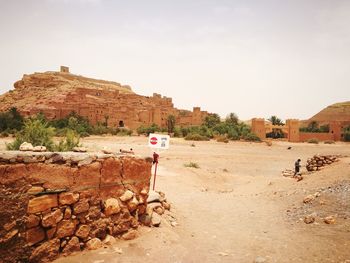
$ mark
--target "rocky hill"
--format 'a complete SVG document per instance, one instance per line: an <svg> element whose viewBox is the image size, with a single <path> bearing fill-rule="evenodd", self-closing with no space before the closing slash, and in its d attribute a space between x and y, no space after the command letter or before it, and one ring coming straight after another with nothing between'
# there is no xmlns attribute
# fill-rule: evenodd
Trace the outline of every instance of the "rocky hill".
<svg viewBox="0 0 350 263"><path fill-rule="evenodd" d="M116 82L93 79L68 73L56 72L45 72L43 73L36 73L28 75L24 75L22 79L14 83L14 90L11 90L7 93L0 95L0 111L4 111L10 107L15 107L24 111L37 105L45 106L47 102L54 100L59 100L65 97L70 92L82 87L87 89L100 90L118 91L125 94L135 94L128 85L122 85Z"/></svg>
<svg viewBox="0 0 350 263"><path fill-rule="evenodd" d="M348 102L343 102L334 104L327 107L309 119L308 118L307 122L316 121L319 123L330 123L328 122L335 121L346 122L350 121L350 101L346 101Z"/></svg>

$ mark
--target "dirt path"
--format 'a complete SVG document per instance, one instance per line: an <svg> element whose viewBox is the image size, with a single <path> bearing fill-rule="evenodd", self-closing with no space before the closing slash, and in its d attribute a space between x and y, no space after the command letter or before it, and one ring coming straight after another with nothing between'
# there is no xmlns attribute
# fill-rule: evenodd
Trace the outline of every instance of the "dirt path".
<svg viewBox="0 0 350 263"><path fill-rule="evenodd" d="M344 158L339 162L311 175L307 175L303 181L299 182L280 176L281 171L286 168L291 168L295 159L300 158L304 161L315 154L340 154L350 156L350 144L323 145L295 144L284 142L274 143L271 147L261 144L234 142L227 144L212 142L196 142L195 147L191 147L191 143L180 139L174 139L168 151L161 153L161 157L156 189L165 192L168 199L172 204L172 211L179 225L172 227L167 221L163 222L160 228L140 228L141 236L133 241L119 241L113 247L87 252L66 258L58 259L56 263L81 262L87 263L122 262L252 262L259 256L267 262L350 262L350 158ZM93 150L97 150L105 146L117 151L121 148L133 148L137 154L150 155L151 151L146 147L147 138L139 137L120 138L116 137L89 137L84 140L84 145ZM305 196L320 191L321 195L313 204L304 205L302 201ZM316 223L307 225L301 220L309 213L317 213ZM333 214L336 218L336 225L326 225L321 218ZM187 168L183 165L191 161L197 163L201 168ZM292 146L292 150L287 150L287 146Z"/></svg>

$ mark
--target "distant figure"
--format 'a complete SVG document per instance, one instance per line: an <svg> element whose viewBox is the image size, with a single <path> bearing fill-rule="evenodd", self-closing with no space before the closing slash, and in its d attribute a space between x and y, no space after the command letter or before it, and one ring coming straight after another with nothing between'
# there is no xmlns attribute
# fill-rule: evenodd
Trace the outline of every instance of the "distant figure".
<svg viewBox="0 0 350 263"><path fill-rule="evenodd" d="M294 176L296 176L300 171L301 163L300 165L301 159L298 159L295 163L295 171Z"/></svg>
<svg viewBox="0 0 350 263"><path fill-rule="evenodd" d="M287 149L289 150L293 148L291 147L290 145Z"/></svg>

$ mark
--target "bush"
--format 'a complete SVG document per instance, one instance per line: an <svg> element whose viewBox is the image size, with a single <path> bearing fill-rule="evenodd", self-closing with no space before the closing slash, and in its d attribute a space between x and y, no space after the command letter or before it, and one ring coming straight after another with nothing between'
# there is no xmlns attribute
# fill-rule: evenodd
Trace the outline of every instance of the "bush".
<svg viewBox="0 0 350 263"><path fill-rule="evenodd" d="M200 168L198 164L193 162L190 162L183 165L186 167L192 168L196 168L196 169Z"/></svg>
<svg viewBox="0 0 350 263"><path fill-rule="evenodd" d="M124 128L120 128L117 130L119 130L116 135L121 136L130 136L132 134L132 130L131 130Z"/></svg>
<svg viewBox="0 0 350 263"><path fill-rule="evenodd" d="M233 128L229 129L229 130L227 134L228 138L232 140L239 140L240 138L240 137L237 131Z"/></svg>
<svg viewBox="0 0 350 263"><path fill-rule="evenodd" d="M8 133L5 131L0 133L0 138L9 137L9 133Z"/></svg>
<svg viewBox="0 0 350 263"><path fill-rule="evenodd" d="M217 143L218 142L221 142L228 143L229 141L227 137L225 136L220 136L216 138Z"/></svg>
<svg viewBox="0 0 350 263"><path fill-rule="evenodd" d="M5 131L7 131L9 134L10 132L11 131L16 131L14 132L21 130L24 124L24 120L22 116L20 115L15 107L12 108L5 112L1 112L0 115L0 132Z"/></svg>
<svg viewBox="0 0 350 263"><path fill-rule="evenodd" d="M308 143L317 144L319 143L319 140L315 138L311 138L313 139L310 139L307 141Z"/></svg>
<svg viewBox="0 0 350 263"><path fill-rule="evenodd" d="M143 125L138 128L137 127L137 132L139 135L142 134L149 136L150 133L153 133L161 131L160 127L157 125L153 123L151 126L143 126Z"/></svg>
<svg viewBox="0 0 350 263"><path fill-rule="evenodd" d="M185 138L185 140L202 141L207 141L211 140L207 137L196 133L194 134L188 134Z"/></svg>
<svg viewBox="0 0 350 263"><path fill-rule="evenodd" d="M18 150L20 145L24 142L30 143L34 146L45 146L48 150L52 151L54 147L54 144L52 139L55 133L55 129L49 126L47 122L44 119L37 118L33 119L29 119L25 121L23 131L16 133L16 137L14 142L7 144L7 150Z"/></svg>
<svg viewBox="0 0 350 263"><path fill-rule="evenodd" d="M74 147L80 147L80 138L78 134L73 130L67 129L66 135L65 139L61 140L57 146L55 146L55 150L61 152L68 151L72 151Z"/></svg>
<svg viewBox="0 0 350 263"><path fill-rule="evenodd" d="M333 140L328 140L324 141L324 144L335 144L335 141Z"/></svg>
<svg viewBox="0 0 350 263"><path fill-rule="evenodd" d="M64 118L56 120L53 120L49 122L50 125L56 128L57 134L55 135L60 136L61 136L67 132L66 129L69 129L74 131L80 135L81 136L85 136L92 133L92 127L89 123L88 119L85 118L76 114L75 112L71 112L69 115Z"/></svg>
<svg viewBox="0 0 350 263"><path fill-rule="evenodd" d="M252 141L257 142L262 140L256 135L257 134L252 133L248 133L242 138L247 141Z"/></svg>

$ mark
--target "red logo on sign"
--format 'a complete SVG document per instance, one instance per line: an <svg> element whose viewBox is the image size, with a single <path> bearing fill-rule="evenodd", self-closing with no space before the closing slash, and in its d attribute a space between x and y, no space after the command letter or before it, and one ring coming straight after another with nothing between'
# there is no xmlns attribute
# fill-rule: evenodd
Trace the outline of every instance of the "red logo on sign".
<svg viewBox="0 0 350 263"><path fill-rule="evenodd" d="M152 137L151 139L150 137L150 143L153 145L157 144L157 138L156 137Z"/></svg>

